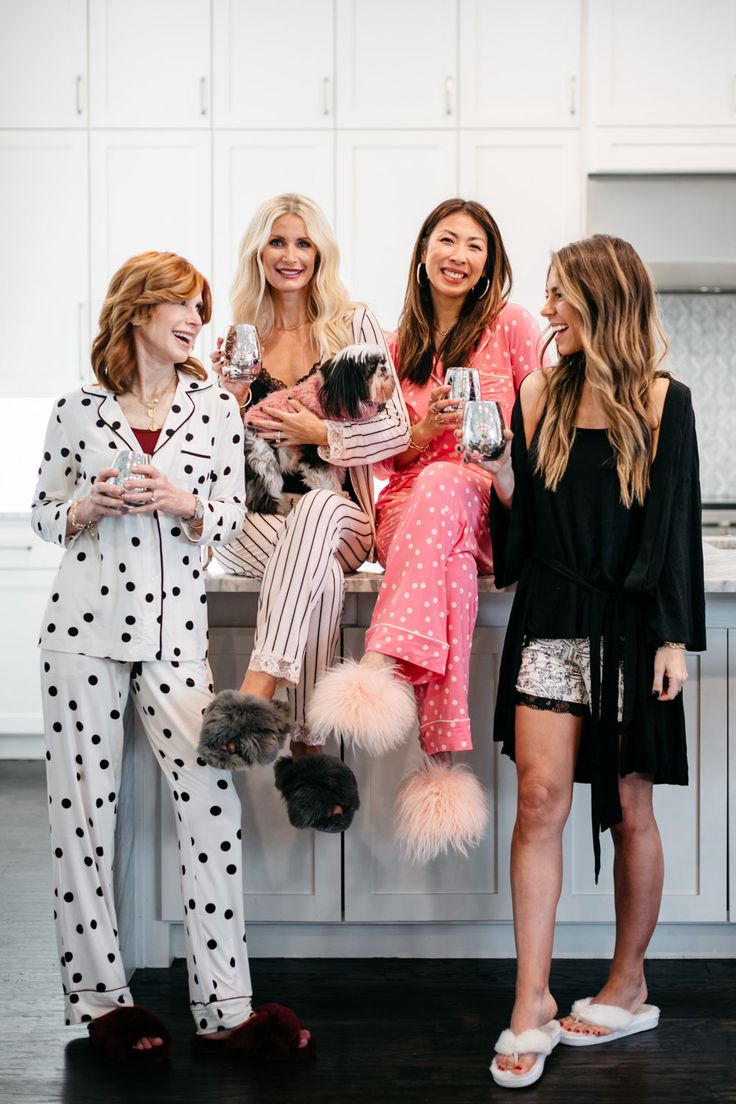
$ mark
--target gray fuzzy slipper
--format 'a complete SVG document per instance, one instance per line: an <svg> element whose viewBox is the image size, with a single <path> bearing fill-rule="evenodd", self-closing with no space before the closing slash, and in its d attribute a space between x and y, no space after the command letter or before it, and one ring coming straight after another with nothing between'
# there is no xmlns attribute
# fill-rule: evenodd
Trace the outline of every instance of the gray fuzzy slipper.
<svg viewBox="0 0 736 1104"><path fill-rule="evenodd" d="M349 827L360 804L357 783L353 771L337 757L321 754L305 756L295 761L289 756L278 759L274 768L276 786L280 791L285 802L290 823L297 828L312 828L326 832L343 832ZM343 813L332 816L330 811L336 806L341 806Z"/></svg>
<svg viewBox="0 0 736 1104"><path fill-rule="evenodd" d="M255 764L268 764L275 760L283 744L293 727L287 702L264 699L252 694L245 695L235 690L225 690L216 695L204 712L198 753L209 765L222 769L242 769ZM226 750L229 744L234 746L234 752Z"/></svg>

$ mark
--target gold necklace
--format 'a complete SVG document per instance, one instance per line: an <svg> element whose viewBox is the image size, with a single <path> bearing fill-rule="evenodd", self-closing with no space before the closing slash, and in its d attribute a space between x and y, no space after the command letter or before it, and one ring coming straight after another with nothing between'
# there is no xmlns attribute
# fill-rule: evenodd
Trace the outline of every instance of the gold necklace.
<svg viewBox="0 0 736 1104"><path fill-rule="evenodd" d="M138 395L131 386L131 392L141 405L145 407L147 416L149 420L148 431L154 431L162 428L156 422L155 418L158 404L169 394L172 389L172 382L175 388L178 379L174 376L174 380L170 382L164 390L155 398L149 399L142 395Z"/></svg>

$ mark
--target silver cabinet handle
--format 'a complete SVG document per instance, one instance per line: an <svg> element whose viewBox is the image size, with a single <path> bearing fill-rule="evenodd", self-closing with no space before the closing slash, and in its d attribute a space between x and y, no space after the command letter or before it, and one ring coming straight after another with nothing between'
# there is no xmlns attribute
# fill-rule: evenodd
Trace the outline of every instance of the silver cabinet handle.
<svg viewBox="0 0 736 1104"><path fill-rule="evenodd" d="M447 76L445 80L445 110L446 116L451 116L453 113L453 76Z"/></svg>
<svg viewBox="0 0 736 1104"><path fill-rule="evenodd" d="M329 116L331 111L330 96L330 76L324 76L322 80L323 106L323 116Z"/></svg>
<svg viewBox="0 0 736 1104"><path fill-rule="evenodd" d="M84 302L79 302L77 315L78 335L78 375L80 381L86 382L87 378L87 370L85 362L85 357L83 335Z"/></svg>
<svg viewBox="0 0 736 1104"><path fill-rule="evenodd" d="M208 112L207 97L207 79L205 75L200 78L200 113L202 116L206 116Z"/></svg>
<svg viewBox="0 0 736 1104"><path fill-rule="evenodd" d="M570 78L570 96L569 113L572 117L576 115L576 76L572 75Z"/></svg>
<svg viewBox="0 0 736 1104"><path fill-rule="evenodd" d="M75 80L76 112L78 116L83 114L82 94L82 76L78 75Z"/></svg>

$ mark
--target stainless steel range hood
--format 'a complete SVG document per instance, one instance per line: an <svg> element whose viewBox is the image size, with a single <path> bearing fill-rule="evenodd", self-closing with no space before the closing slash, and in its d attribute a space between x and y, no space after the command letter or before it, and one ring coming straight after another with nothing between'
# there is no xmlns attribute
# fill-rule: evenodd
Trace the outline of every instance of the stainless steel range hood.
<svg viewBox="0 0 736 1104"><path fill-rule="evenodd" d="M589 231L618 235L631 242L648 265L661 293L736 293L736 174L594 174L590 176L588 189Z"/></svg>

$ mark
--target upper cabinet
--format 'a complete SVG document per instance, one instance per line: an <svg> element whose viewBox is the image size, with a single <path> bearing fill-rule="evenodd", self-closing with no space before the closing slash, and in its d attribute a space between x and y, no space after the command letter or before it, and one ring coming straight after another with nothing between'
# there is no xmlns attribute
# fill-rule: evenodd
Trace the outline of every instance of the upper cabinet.
<svg viewBox="0 0 736 1104"><path fill-rule="evenodd" d="M87 0L3 0L0 4L0 127L26 128L37 127L85 127L87 123Z"/></svg>
<svg viewBox="0 0 736 1104"><path fill-rule="evenodd" d="M211 124L210 49L210 0L90 0L90 124L95 127L196 127L209 128Z"/></svg>
<svg viewBox="0 0 736 1104"><path fill-rule="evenodd" d="M331 129L334 125L334 0L284 0L269 7L256 0L213 0L213 120L216 127L279 128L310 128Z"/></svg>
<svg viewBox="0 0 736 1104"><path fill-rule="evenodd" d="M460 0L460 44L459 91L460 125L464 127L578 127L580 116L581 27L582 23L581 0L558 0L552 8L546 0L526 0L521 4L512 5L500 0Z"/></svg>
<svg viewBox="0 0 736 1104"><path fill-rule="evenodd" d="M337 126L348 128L390 128L455 127L458 121L457 24L457 0L423 0L420 5L392 0L337 0Z"/></svg>
<svg viewBox="0 0 736 1104"><path fill-rule="evenodd" d="M736 126L736 3L732 0L709 0L705 3L686 3L663 0L591 0L590 5L589 69L591 84L591 122L596 126Z"/></svg>

